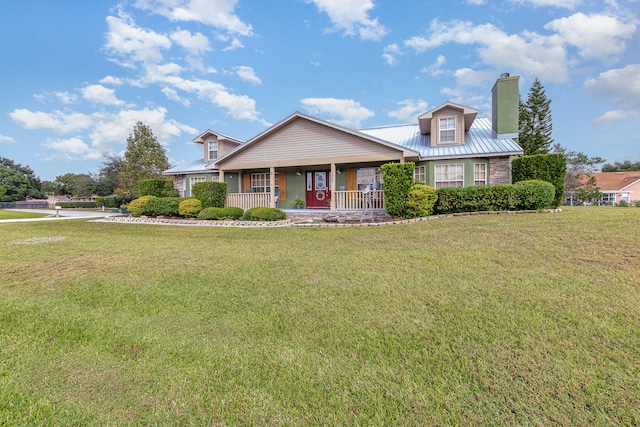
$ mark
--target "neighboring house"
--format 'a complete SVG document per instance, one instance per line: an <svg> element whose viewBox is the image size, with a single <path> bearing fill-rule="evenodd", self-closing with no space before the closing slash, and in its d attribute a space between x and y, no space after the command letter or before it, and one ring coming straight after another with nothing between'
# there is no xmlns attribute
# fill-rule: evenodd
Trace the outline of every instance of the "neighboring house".
<svg viewBox="0 0 640 427"><path fill-rule="evenodd" d="M414 179L438 188L510 183L510 161L512 157L522 155L524 150L517 144L519 76L502 75L492 89L492 120L477 117L477 110L449 102L419 116L417 123L357 130L350 129L297 112L244 143L208 130L194 141L204 144L204 159L165 171L165 175L174 175L174 186L186 197L190 196L190 186L196 177L228 182L227 204L244 208L277 205L282 208L294 208L296 198L304 200L307 209L360 210L365 206L375 209L384 209L381 165L391 162L415 162ZM219 150L221 140L225 142L232 141L237 147L220 154L217 159L207 158L208 146L216 141Z"/></svg>
<svg viewBox="0 0 640 427"><path fill-rule="evenodd" d="M591 173L587 175L581 176L581 181L586 182L590 177L594 177L596 181L596 186L602 194L601 204L608 205L616 205L623 201L630 203L634 203L640 200L640 171L634 171L630 172L609 172Z"/></svg>
<svg viewBox="0 0 640 427"><path fill-rule="evenodd" d="M53 208L60 202L70 202L71 200L67 195L57 196L53 196L49 195L48 197L47 195L47 203L49 207L49 208Z"/></svg>

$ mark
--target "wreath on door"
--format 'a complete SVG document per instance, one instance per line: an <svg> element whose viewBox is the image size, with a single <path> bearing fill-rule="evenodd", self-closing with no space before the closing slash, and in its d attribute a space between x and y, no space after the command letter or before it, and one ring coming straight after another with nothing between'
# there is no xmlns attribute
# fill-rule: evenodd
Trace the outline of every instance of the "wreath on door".
<svg viewBox="0 0 640 427"><path fill-rule="evenodd" d="M315 195L317 200L320 201L324 201L326 196L325 192L323 191L316 191L316 193Z"/></svg>

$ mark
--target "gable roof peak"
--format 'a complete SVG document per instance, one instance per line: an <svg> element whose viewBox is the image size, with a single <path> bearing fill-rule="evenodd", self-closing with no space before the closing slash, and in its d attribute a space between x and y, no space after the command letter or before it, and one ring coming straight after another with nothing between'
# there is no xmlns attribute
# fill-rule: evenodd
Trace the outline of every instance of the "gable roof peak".
<svg viewBox="0 0 640 427"><path fill-rule="evenodd" d="M434 114L446 108L453 108L461 111L464 116L465 131L469 130L478 113L478 110L473 108L468 107L449 101L448 101L443 104L419 116L418 119L421 133L426 135L431 133L431 124Z"/></svg>

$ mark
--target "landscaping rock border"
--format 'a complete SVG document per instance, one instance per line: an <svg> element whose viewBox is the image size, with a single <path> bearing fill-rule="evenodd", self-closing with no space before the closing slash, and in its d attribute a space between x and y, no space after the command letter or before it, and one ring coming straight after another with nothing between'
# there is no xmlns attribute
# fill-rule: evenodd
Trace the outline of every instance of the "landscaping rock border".
<svg viewBox="0 0 640 427"><path fill-rule="evenodd" d="M557 208L558 209L538 210L508 211L491 211L471 212L435 215L411 219L395 219L379 222L361 222L333 221L335 214L327 214L333 220L330 222L310 222L306 220L302 222L295 222L291 219L279 221L252 221L230 220L207 220L189 219L142 217L136 217L129 215L111 215L94 222L114 222L140 224L165 225L190 226L195 226L251 228L303 227L367 227L406 224L443 218L479 215L508 215L523 214L546 213L561 213L563 209Z"/></svg>

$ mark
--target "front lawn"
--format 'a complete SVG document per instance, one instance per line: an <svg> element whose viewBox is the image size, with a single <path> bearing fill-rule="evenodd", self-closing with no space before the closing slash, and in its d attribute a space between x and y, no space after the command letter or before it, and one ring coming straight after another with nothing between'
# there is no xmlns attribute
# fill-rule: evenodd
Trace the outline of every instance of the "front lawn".
<svg viewBox="0 0 640 427"><path fill-rule="evenodd" d="M22 212L12 211L0 209L0 220L16 219L35 218L41 218L49 216L48 214L37 213L29 212Z"/></svg>
<svg viewBox="0 0 640 427"><path fill-rule="evenodd" d="M561 214L521 214L454 217L403 225L349 228L289 228L247 229L95 223L82 220L0 224L0 425L158 425L639 425L640 416L640 208L568 208Z"/></svg>

